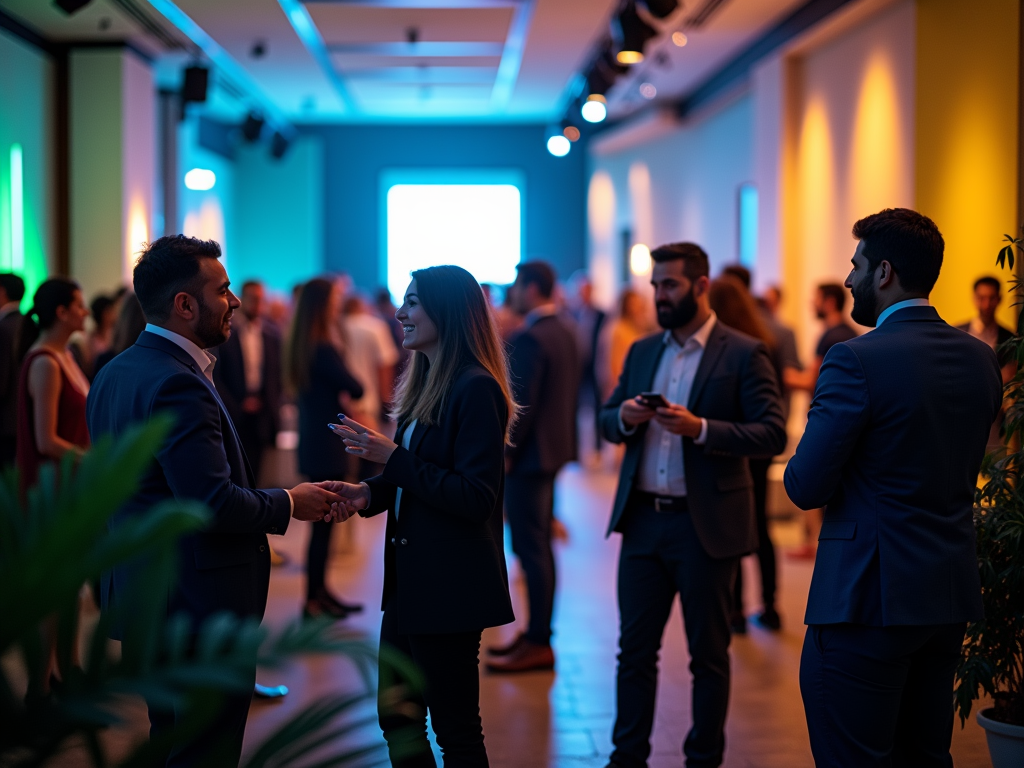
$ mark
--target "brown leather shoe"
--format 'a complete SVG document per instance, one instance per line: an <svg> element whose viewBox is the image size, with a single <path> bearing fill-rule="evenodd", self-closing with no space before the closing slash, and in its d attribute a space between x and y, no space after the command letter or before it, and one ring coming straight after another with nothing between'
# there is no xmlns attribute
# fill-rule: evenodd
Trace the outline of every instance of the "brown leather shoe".
<svg viewBox="0 0 1024 768"><path fill-rule="evenodd" d="M491 647L487 649L488 655L498 657L507 656L517 649L526 637L520 632L511 643L503 646Z"/></svg>
<svg viewBox="0 0 1024 768"><path fill-rule="evenodd" d="M548 645L540 645L523 638L519 646L505 657L499 660L487 662L486 667L491 673L511 673L542 670L550 670L554 668L555 660L552 648Z"/></svg>

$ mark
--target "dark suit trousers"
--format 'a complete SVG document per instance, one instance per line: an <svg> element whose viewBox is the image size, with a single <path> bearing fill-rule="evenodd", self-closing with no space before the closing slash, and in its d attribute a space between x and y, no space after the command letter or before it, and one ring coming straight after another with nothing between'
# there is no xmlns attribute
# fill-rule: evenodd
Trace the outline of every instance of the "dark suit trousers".
<svg viewBox="0 0 1024 768"><path fill-rule="evenodd" d="M221 701L219 710L206 727L200 729L200 733L192 738L183 737L183 732L191 730L192 724L183 718L180 711L172 712L150 708L149 717L151 725L150 739L161 755L151 764L164 765L168 768L227 768L238 765L241 756L245 726L252 698L252 690L256 680L256 666L252 666L252 681L246 693L226 696ZM197 691L196 695L200 703L196 709L201 709L203 704L214 706L220 693Z"/></svg>
<svg viewBox="0 0 1024 768"><path fill-rule="evenodd" d="M16 457L16 436L12 435L8 435L0 436L0 468L5 468L15 463Z"/></svg>
<svg viewBox="0 0 1024 768"><path fill-rule="evenodd" d="M953 726L953 683L966 627L965 623L944 625L875 627L853 624L812 625L807 628L801 661L800 680L812 751L817 768L952 768L953 764L949 751Z"/></svg>
<svg viewBox="0 0 1024 768"><path fill-rule="evenodd" d="M631 505L624 515L618 577L620 633L617 680L617 713L612 738L615 748L610 759L621 768L643 768L650 753L650 738L654 720L659 654L663 632L677 592L680 596L693 676L692 703L693 723L682 747L688 767L719 767L724 753L724 730L730 687L729 643L730 639L729 617L738 558L715 559L709 556L699 542L688 512L658 512L647 506Z"/></svg>
<svg viewBox="0 0 1024 768"><path fill-rule="evenodd" d="M528 640L541 645L549 645L552 632L552 620L556 581L555 565L551 533L553 517L555 476L547 474L522 474L513 472L506 476L505 497L505 510L511 536L511 549L518 558L526 580L529 605L529 623L525 635Z"/></svg>
<svg viewBox="0 0 1024 768"><path fill-rule="evenodd" d="M403 634L399 632L397 609L393 598L385 608L381 628L381 646L390 646L413 660L425 679L425 689L396 702L384 680L401 686L407 681L395 678L391 669L381 666L378 708L379 723L388 746L392 766L399 768L435 768L436 764L428 742L426 716L429 711L432 726L443 755L444 768L487 768L488 763L479 708L479 654L481 631L435 634Z"/></svg>
<svg viewBox="0 0 1024 768"><path fill-rule="evenodd" d="M755 511L759 543L757 553L761 579L762 600L765 611L774 611L777 585L776 555L773 543L769 535L766 506L767 496L767 476L772 459L750 459L749 464L753 480ZM743 610L742 597L743 593L742 568L737 570L735 593L735 612L740 615Z"/></svg>

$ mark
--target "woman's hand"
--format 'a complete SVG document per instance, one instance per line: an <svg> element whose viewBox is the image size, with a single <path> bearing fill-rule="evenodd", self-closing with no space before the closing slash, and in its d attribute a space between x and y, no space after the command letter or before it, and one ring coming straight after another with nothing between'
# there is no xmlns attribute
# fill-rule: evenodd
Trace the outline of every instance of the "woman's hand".
<svg viewBox="0 0 1024 768"><path fill-rule="evenodd" d="M339 481L325 481L314 484L319 487L342 498L341 502L332 503L328 521L344 522L361 510L369 506L371 494L368 486L364 483L353 484Z"/></svg>
<svg viewBox="0 0 1024 768"><path fill-rule="evenodd" d="M346 447L346 452L375 463L385 464L398 446L384 435L362 425L343 414L337 414L341 423L329 425L333 432L342 439Z"/></svg>

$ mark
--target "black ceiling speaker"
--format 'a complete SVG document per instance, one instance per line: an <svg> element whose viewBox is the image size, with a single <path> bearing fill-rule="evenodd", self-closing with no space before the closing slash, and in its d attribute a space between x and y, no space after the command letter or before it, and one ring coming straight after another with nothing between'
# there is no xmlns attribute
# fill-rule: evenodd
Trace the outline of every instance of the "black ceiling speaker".
<svg viewBox="0 0 1024 768"><path fill-rule="evenodd" d="M674 12L679 6L678 0L643 0L643 3L649 13L654 17L660 19L666 18Z"/></svg>
<svg viewBox="0 0 1024 768"><path fill-rule="evenodd" d="M184 69L184 81L182 89L182 98L184 102L205 102L207 98L207 94L209 74L209 68L198 66L192 66Z"/></svg>
<svg viewBox="0 0 1024 768"><path fill-rule="evenodd" d="M271 156L276 159L281 159L286 152L289 146L289 141L280 132L275 132L272 137L270 151Z"/></svg>
<svg viewBox="0 0 1024 768"><path fill-rule="evenodd" d="M642 19L637 10L635 2L629 2L618 15L612 19L612 34L617 47L616 59L621 64L626 65L639 63L644 59L643 48L647 41L657 35L657 30Z"/></svg>
<svg viewBox="0 0 1024 768"><path fill-rule="evenodd" d="M88 5L91 0L54 0L54 5L67 14L70 15L75 13L87 5Z"/></svg>
<svg viewBox="0 0 1024 768"><path fill-rule="evenodd" d="M251 143L258 141L262 133L265 122L264 118L254 112L250 112L247 116L241 127L242 134L246 141Z"/></svg>

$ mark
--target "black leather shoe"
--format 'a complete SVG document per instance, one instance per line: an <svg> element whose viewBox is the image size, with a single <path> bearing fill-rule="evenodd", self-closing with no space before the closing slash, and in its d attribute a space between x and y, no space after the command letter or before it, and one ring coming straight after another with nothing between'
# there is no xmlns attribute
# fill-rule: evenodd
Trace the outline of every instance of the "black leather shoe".
<svg viewBox="0 0 1024 768"><path fill-rule="evenodd" d="M773 632L777 632L781 630L781 619L778 613L774 610L766 610L755 617L754 620L759 626Z"/></svg>
<svg viewBox="0 0 1024 768"><path fill-rule="evenodd" d="M343 611L346 615L348 614L362 612L364 607L362 603L347 603L335 597L328 592L324 592L319 599L322 604L331 612L331 609Z"/></svg>
<svg viewBox="0 0 1024 768"><path fill-rule="evenodd" d="M512 642L504 646L492 647L488 648L487 651L488 655L498 657L508 656L509 655L518 649L524 639L524 634L519 634Z"/></svg>

